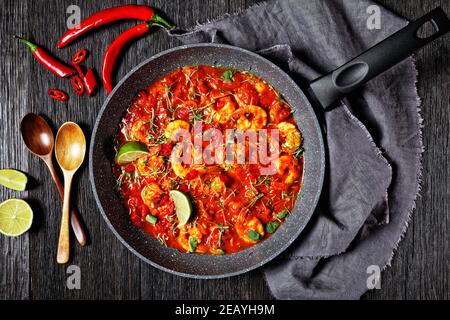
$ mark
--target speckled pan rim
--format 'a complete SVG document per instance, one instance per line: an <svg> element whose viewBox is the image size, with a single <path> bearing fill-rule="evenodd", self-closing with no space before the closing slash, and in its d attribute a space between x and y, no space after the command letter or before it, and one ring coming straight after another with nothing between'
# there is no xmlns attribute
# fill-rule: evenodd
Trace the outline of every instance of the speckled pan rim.
<svg viewBox="0 0 450 320"><path fill-rule="evenodd" d="M298 237L310 219L313 214L317 204L323 184L325 168L325 156L323 139L319 123L316 116L314 114L314 110L305 94L289 76L277 66L268 60L250 51L241 48L228 45L205 43L199 43L201 44L185 45L173 48L159 53L144 61L135 67L122 79L119 82L108 96L98 114L92 134L90 143L89 158L89 175L95 199L100 211L108 226L127 249L147 263L159 269L169 273L184 277L199 279L216 279L234 276L242 274L258 268L272 260L288 248ZM140 253L121 236L111 222L102 205L95 182L93 158L97 132L104 113L110 102L114 98L115 94L124 83L137 71L149 63L166 55L174 52L192 48L204 48L206 47L225 48L237 51L241 54L248 55L269 65L283 75L292 88L296 93L300 95L306 107L314 117L309 118L315 128L318 137L314 140L318 144L317 148L318 152L314 158L318 161L317 166L318 172L315 172L316 178L316 191L307 195L310 199L310 205L308 214L302 214L304 218L294 234L272 254L251 266L243 269L232 272L225 272L222 274L214 274L206 275L180 272L161 265L149 259ZM296 200L296 204L300 200L300 194ZM265 242L271 241L272 237L263 241ZM304 175L309 174L305 167ZM300 191L301 195L304 188L303 185ZM270 83L270 79L265 79Z"/></svg>

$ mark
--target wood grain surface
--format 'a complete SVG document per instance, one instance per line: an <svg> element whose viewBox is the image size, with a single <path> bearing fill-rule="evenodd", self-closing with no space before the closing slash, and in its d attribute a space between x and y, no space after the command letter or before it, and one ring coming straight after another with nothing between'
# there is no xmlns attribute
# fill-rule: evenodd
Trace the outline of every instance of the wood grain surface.
<svg viewBox="0 0 450 320"><path fill-rule="evenodd" d="M81 290L69 290L66 285L67 278L66 269L56 264L56 249L62 204L44 163L27 151L21 139L19 130L21 118L28 112L39 113L50 122L54 130L66 121L75 121L83 128L88 142L98 112L105 97L103 88L92 98L74 96L69 81L59 79L41 67L24 48L11 37L16 34L28 37L58 54L61 59L68 61L77 49L86 48L92 53L86 63L100 71L102 55L107 45L121 32L132 26L135 22L123 22L90 34L63 50L54 50L58 38L65 31L66 8L72 4L80 5L82 18L109 6L135 1L19 1L3 0L0 5L1 12L0 31L0 113L1 117L0 136L0 168L17 168L28 173L32 179L32 188L25 192L10 191L0 186L0 201L14 197L26 199L34 210L35 218L31 231L18 238L0 237L0 299L273 299L260 270L228 279L202 281L182 278L165 273L143 263L120 243L108 228L96 205L89 182L86 161L74 179L72 199L89 229L90 244L83 248L72 242L72 259L70 263L81 267ZM419 74L418 92L421 97L424 122L423 137L426 149L423 162L422 192L408 230L396 253L391 266L383 273L381 290L375 290L365 294L364 299L449 299L450 233L449 201L450 197L450 158L448 149L450 145L449 89L450 81L450 46L448 40L435 42L416 55ZM204 0L149 0L144 2L162 10L179 27L188 28L224 14L240 11L259 1L255 0L230 0L226 1ZM117 74L119 79L141 60L165 49L179 45L178 41L171 39L162 31L157 31L130 46L122 57ZM439 5L450 15L450 2L446 0L413 0L407 1L383 0L379 3L412 20ZM63 89L71 94L71 99L67 106L46 98L46 91L52 87Z"/></svg>

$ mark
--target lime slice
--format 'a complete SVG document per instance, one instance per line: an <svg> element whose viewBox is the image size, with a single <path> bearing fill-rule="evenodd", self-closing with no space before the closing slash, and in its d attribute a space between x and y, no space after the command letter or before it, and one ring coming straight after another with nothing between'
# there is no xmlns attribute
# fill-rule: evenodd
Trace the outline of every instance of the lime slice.
<svg viewBox="0 0 450 320"><path fill-rule="evenodd" d="M33 212L31 208L28 203L23 200L19 199L10 199L5 201L0 204L0 233L9 236L18 236L22 234L28 230L31 226L33 218Z"/></svg>
<svg viewBox="0 0 450 320"><path fill-rule="evenodd" d="M23 173L17 170L11 169L4 169L0 170L0 184L1 184L8 188L16 190L21 191L25 190L26 186L28 180L26 175Z"/></svg>
<svg viewBox="0 0 450 320"><path fill-rule="evenodd" d="M180 191L176 190L172 190L168 193L174 202L176 210L176 214L179 222L178 227L184 226L189 220L191 216L192 212L192 204L189 197L184 193Z"/></svg>
<svg viewBox="0 0 450 320"><path fill-rule="evenodd" d="M117 155L116 162L117 164L122 165L134 161L143 155L148 154L148 150L146 146L142 143L133 141L134 142L128 142L123 145L120 149Z"/></svg>

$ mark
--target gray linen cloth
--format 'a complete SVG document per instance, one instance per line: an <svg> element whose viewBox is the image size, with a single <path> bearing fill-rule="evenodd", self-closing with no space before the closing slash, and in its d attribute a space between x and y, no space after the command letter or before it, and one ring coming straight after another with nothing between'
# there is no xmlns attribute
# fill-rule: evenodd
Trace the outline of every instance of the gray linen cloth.
<svg viewBox="0 0 450 320"><path fill-rule="evenodd" d="M419 187L422 151L420 105L415 85L417 77L414 60L410 58L380 76L320 117L326 128L326 140L328 160L324 188L315 214L299 238L287 251L264 268L267 282L274 296L279 299L356 299L374 285L377 268L382 270L389 264L396 247L406 229ZM169 33L184 43L215 42L226 43L255 51L281 66L304 88L306 82L332 70L406 25L407 21L380 6L381 29L368 30L367 20L373 12L369 7L376 4L367 0L280 0L258 4L236 15L226 15L216 20L200 25L189 31L174 30Z"/></svg>

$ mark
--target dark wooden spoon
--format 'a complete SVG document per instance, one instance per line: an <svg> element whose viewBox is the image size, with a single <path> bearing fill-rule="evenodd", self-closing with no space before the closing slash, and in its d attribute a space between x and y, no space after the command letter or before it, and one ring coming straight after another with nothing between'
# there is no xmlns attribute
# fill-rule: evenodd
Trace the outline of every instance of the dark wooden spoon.
<svg viewBox="0 0 450 320"><path fill-rule="evenodd" d="M23 139L29 151L43 160L48 168L62 200L64 197L64 188L55 171L52 159L52 155L54 144L54 136L52 131L45 119L38 115L29 112L22 120L21 125L21 131ZM87 239L86 234L80 217L76 210L72 208L71 213L71 226L77 240L81 246L85 246Z"/></svg>

